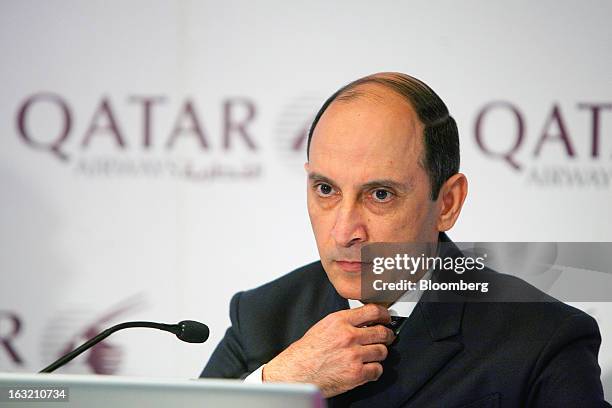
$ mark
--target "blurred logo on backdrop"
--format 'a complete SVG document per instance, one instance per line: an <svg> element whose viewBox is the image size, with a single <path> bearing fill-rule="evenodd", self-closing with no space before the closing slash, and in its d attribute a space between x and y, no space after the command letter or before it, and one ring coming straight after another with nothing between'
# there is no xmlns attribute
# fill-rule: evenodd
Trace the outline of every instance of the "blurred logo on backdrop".
<svg viewBox="0 0 612 408"><path fill-rule="evenodd" d="M83 105L73 108L68 98L56 93L41 92L27 96L18 106L16 116L17 133L22 142L32 149L42 152L60 163L72 167L77 174L92 177L126 176L154 178L172 177L196 181L208 181L259 178L262 173L262 160L259 154L261 147L254 130L257 113L256 105L250 98L235 97L223 99L219 106L202 110L195 99L187 97L181 100L175 100L162 95L129 95L118 103L108 96L104 96L90 105Z"/></svg>
<svg viewBox="0 0 612 408"><path fill-rule="evenodd" d="M128 316L146 306L146 302L143 293L128 298L111 307L107 311L97 314L83 308L79 308L62 311L48 323L44 331L41 348L41 360L49 363L79 346L102 331L123 320ZM66 372L76 373L115 374L119 372L124 355L124 350L121 344L117 343L111 336L97 344L59 370Z"/></svg>
<svg viewBox="0 0 612 408"><path fill-rule="evenodd" d="M36 371L41 369L96 335L146 306L144 294L139 294L128 298L111 307L107 311L100 313L93 312L86 307L75 307L61 311L49 320L41 335L40 352L40 361L33 361L33 355L25 352L27 340L33 333L26 331L28 320L22 315L9 311L0 311L0 368L9 371L19 370ZM124 358L124 350L122 345L109 337L96 345L59 370L66 372L79 373L114 374L119 372Z"/></svg>
<svg viewBox="0 0 612 408"><path fill-rule="evenodd" d="M540 187L576 187L609 188L612 184L612 167L610 161L612 155L612 103L594 102L580 102L569 104L553 103L537 114L509 101L494 101L484 105L477 111L473 129L476 146L483 155L509 169L528 184Z"/></svg>
<svg viewBox="0 0 612 408"><path fill-rule="evenodd" d="M308 133L313 120L324 98L318 95L304 95L291 101L283 107L277 120L274 131L277 152L280 161L289 169L300 175L304 174L303 165L306 161L306 156Z"/></svg>

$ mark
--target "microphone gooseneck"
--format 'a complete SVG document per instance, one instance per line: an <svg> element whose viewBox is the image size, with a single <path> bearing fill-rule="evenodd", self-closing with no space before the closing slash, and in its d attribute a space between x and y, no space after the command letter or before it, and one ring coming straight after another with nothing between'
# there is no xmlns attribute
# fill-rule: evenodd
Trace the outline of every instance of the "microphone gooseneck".
<svg viewBox="0 0 612 408"><path fill-rule="evenodd" d="M153 328L169 332L175 334L180 340L191 343L203 343L209 338L209 329L205 324L187 319L176 324L168 324L140 321L127 322L118 324L107 329L90 339L72 351L64 355L54 362L40 371L40 373L50 373L64 365L85 351L114 333L122 329L139 327L144 328Z"/></svg>

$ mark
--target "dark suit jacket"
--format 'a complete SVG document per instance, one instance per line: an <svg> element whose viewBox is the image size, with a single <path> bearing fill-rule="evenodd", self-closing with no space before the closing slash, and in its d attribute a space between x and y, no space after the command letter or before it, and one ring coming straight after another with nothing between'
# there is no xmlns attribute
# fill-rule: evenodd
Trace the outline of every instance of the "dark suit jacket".
<svg viewBox="0 0 612 408"><path fill-rule="evenodd" d="M436 302L420 301L409 318L383 363L384 373L378 381L369 383L328 400L328 407L377 407L594 407L609 406L604 400L597 357L601 339L595 319L579 310L550 298L542 302L474 302L470 301ZM338 294L328 279L319 261L305 266L261 287L236 294L230 302L231 325L200 376L210 378L242 378L269 361L302 336L312 326L328 314L348 307L348 302ZM541 293L519 279L485 270L509 287L531 293Z"/></svg>

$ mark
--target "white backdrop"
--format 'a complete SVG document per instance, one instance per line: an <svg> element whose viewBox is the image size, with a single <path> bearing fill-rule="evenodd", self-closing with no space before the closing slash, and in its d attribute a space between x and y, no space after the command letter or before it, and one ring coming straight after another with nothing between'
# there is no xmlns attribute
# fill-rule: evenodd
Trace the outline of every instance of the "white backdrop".
<svg viewBox="0 0 612 408"><path fill-rule="evenodd" d="M456 241L612 241L612 49L611 2L550 1L461 2L447 1L419 2L313 1L300 5L284 2L92 1L3 1L0 5L0 187L0 370L34 372L53 360L59 352L95 332L120 321L142 319L172 322L188 318L204 321L211 327L211 339L204 345L188 345L162 333L133 330L120 333L64 370L68 372L96 372L163 377L196 377L229 324L228 301L234 292L254 287L318 258L305 207L303 134L320 103L338 87L358 77L383 70L403 71L425 80L441 95L459 124L462 147L462 170L470 180L470 193L459 222L449 235ZM604 338L600 358L608 395L612 392L612 309L606 304L578 304L597 318Z"/></svg>

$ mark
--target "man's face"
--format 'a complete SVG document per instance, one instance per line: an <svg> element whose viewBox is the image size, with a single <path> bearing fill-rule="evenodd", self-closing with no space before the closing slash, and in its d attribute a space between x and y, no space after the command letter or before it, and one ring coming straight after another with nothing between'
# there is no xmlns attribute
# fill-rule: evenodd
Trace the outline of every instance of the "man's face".
<svg viewBox="0 0 612 408"><path fill-rule="evenodd" d="M308 189L307 198L309 214L322 264L331 282L342 297L353 299L360 299L361 247L366 244L376 242L436 242L438 235L436 220L439 210L438 202L430 200L430 183L426 172L420 163L423 156L423 127L410 104L399 95L378 85L363 85L359 88L367 93L347 101L334 101L324 113L317 125L310 145L309 162L305 165L308 175Z"/></svg>

